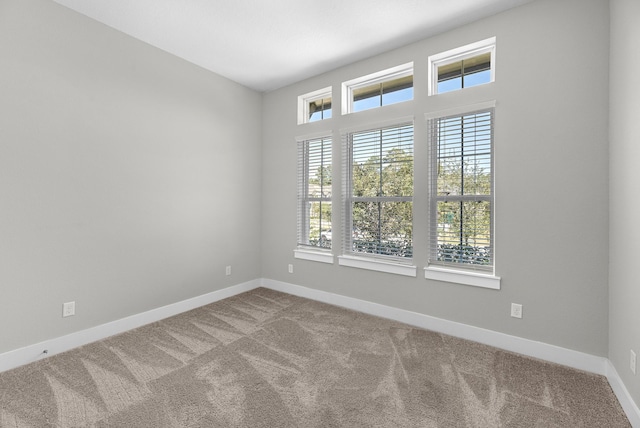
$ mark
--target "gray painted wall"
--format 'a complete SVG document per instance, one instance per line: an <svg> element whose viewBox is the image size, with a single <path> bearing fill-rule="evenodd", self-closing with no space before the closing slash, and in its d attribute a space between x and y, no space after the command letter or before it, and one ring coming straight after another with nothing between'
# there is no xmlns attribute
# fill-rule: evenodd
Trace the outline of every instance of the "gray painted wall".
<svg viewBox="0 0 640 428"><path fill-rule="evenodd" d="M260 249L248 244L260 240L261 95L45 0L0 0L0 353L135 314L260 277ZM77 316L62 319L62 302L76 300ZM233 276L225 277L225 265L233 265Z"/></svg>
<svg viewBox="0 0 640 428"><path fill-rule="evenodd" d="M609 17L607 0L540 0L446 33L266 94L263 101L263 235L262 276L417 312L606 357L608 350L608 79ZM427 256L427 186L424 166L427 160L424 116L425 112L496 99L496 274L502 278L502 289L498 291L426 280L420 270L417 278L407 277L294 259L293 252L296 242L296 136L314 134L329 122L334 130L370 123L383 117L414 115L416 128L415 264L424 268ZM343 117L336 111L330 121L297 126L296 121L296 96L331 85L334 91L334 106L339 105L341 82L414 60L415 74L415 99L411 102ZM493 36L497 36L496 83L436 97L427 97L427 56ZM334 133L334 194L340 194L339 133ZM514 319L509 315L511 301L524 304L524 319ZM294 263L294 274L287 274L287 264ZM333 218L340 217L336 206Z"/></svg>
<svg viewBox="0 0 640 428"><path fill-rule="evenodd" d="M609 357L636 403L640 403L640 364L634 376L629 367L630 353L632 348L640 358L640 280L638 274L638 246L640 239L640 202L636 199L640 192L640 128L637 121L640 116L640 57L638 53L640 38L640 28L637 21L640 16L640 3L636 0L611 0L610 101L610 272L609 276L610 300Z"/></svg>

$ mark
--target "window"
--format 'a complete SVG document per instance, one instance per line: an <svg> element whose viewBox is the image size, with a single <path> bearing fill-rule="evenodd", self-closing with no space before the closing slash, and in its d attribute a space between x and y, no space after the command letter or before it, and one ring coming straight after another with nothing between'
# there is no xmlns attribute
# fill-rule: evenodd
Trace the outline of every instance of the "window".
<svg viewBox="0 0 640 428"><path fill-rule="evenodd" d="M311 130L296 138L298 154L297 208L297 240L294 252L296 258L382 272L415 277L419 262L427 279L495 289L500 289L500 278L495 275L494 198L494 135L495 101L455 107L486 92L471 90L439 99L453 108L425 114L426 122L414 127L414 115L433 104L426 99L393 107L377 108L413 99L414 68L412 62L344 82L340 97L342 114L357 114L328 120L332 113L332 86L297 97L300 129ZM430 94L442 93L453 88L465 88L494 80L495 69L495 37L429 57ZM341 163L332 169L332 136L335 147L340 149ZM414 146L416 128L419 143L424 157L415 162ZM336 183L340 190L332 199L333 169L340 171ZM414 243L414 214L419 221ZM419 177L418 194L414 195L415 176ZM361 114L361 111L374 108L378 111ZM339 132L340 142L334 140ZM338 129L343 124L349 129Z"/></svg>
<svg viewBox="0 0 640 428"><path fill-rule="evenodd" d="M439 66L437 70L438 76L437 85L438 83L437 92L442 93L460 89L490 82L491 68L491 57L490 53L485 53L480 55Z"/></svg>
<svg viewBox="0 0 640 428"><path fill-rule="evenodd" d="M308 119L308 122L312 122L326 119L331 118L332 111L331 108L331 97L314 100L308 103L308 111L307 115Z"/></svg>
<svg viewBox="0 0 640 428"><path fill-rule="evenodd" d="M495 80L495 37L435 55L429 57L429 95L443 93L492 82Z"/></svg>
<svg viewBox="0 0 640 428"><path fill-rule="evenodd" d="M343 113L352 113L388 105L413 99L413 62L369 75L343 83Z"/></svg>
<svg viewBox="0 0 640 428"><path fill-rule="evenodd" d="M413 254L413 165L413 123L405 123L387 127L344 134L344 152L345 196L343 229L344 245L344 254L382 258L392 261L411 261Z"/></svg>
<svg viewBox="0 0 640 428"><path fill-rule="evenodd" d="M473 112L434 118L429 121L430 179L430 229L429 264L487 272L493 273L493 207L494 203L493 186L493 132L494 108L485 108Z"/></svg>
<svg viewBox="0 0 640 428"><path fill-rule="evenodd" d="M328 119L332 117L332 97L331 86L323 89L299 96L298 99L298 124L308 123Z"/></svg>
<svg viewBox="0 0 640 428"><path fill-rule="evenodd" d="M331 229L331 191L332 181L331 158L332 154L331 137L310 139L298 142L298 247L310 249L330 249L332 240Z"/></svg>

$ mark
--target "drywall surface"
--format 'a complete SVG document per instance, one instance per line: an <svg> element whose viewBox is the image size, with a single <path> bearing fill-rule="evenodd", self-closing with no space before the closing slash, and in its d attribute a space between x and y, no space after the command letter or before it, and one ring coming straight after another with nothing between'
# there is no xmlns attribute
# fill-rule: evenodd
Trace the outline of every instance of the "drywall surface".
<svg viewBox="0 0 640 428"><path fill-rule="evenodd" d="M630 369L630 349L640 356L640 278L638 274L638 246L640 239L640 201L636 198L640 193L640 128L638 122L640 115L640 58L637 53L640 48L640 29L637 24L637 19L640 15L640 3L634 0L612 0L611 4L610 105L610 267L609 280L610 296L609 357L636 403L640 403L640 365L634 376Z"/></svg>
<svg viewBox="0 0 640 428"><path fill-rule="evenodd" d="M426 314L600 356L607 356L608 314L608 150L607 146L609 15L607 0L540 0L425 40L264 95L263 103L263 236L262 271L265 277ZM336 197L332 217L340 219L341 159L340 131L404 115L415 117L414 263L418 268L417 278L404 276L293 258L296 245L296 136L317 135L330 128L333 136L333 193ZM495 220L496 275L502 278L500 291L425 279L421 269L427 264L428 165L425 113L487 101L496 101L495 148ZM495 83L437 96L427 96L427 56L492 37L497 37ZM414 101L348 115L340 115L341 84L345 81L402 64L414 61ZM333 88L333 119L297 126L297 96L329 86ZM510 303L523 304L523 319L510 318ZM334 235L340 226L336 220L332 224ZM288 274L287 265L294 264L294 274ZM340 247L332 249L336 257L340 254Z"/></svg>
<svg viewBox="0 0 640 428"><path fill-rule="evenodd" d="M0 353L160 307L256 278L260 275L260 256L255 244L260 239L261 95L127 36L50 1L0 0L0 304ZM76 316L62 319L62 303L76 301ZM232 276L225 276L225 265L232 265Z"/></svg>

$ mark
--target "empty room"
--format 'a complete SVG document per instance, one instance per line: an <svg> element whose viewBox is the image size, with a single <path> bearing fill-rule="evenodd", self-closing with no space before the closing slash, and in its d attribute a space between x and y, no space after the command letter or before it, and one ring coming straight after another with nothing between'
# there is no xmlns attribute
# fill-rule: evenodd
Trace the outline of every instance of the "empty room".
<svg viewBox="0 0 640 428"><path fill-rule="evenodd" d="M635 266L638 261L640 195L640 2L636 0L460 0L203 1L0 0L0 427L640 427L640 367L640 283Z"/></svg>

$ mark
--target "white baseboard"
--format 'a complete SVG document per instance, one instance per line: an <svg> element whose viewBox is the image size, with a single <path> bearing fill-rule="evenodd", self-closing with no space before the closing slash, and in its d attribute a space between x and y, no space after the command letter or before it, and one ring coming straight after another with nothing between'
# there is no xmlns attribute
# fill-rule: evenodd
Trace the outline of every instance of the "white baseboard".
<svg viewBox="0 0 640 428"><path fill-rule="evenodd" d="M273 280L263 279L262 286L275 290L355 310L361 312L397 321L422 328L477 342L540 359L553 362L574 368L602 375L606 375L606 358L592 355L564 348L464 324L405 310L300 286Z"/></svg>
<svg viewBox="0 0 640 428"><path fill-rule="evenodd" d="M251 290L260 286L261 281L257 279L192 298L104 324L56 338L52 339L0 354L0 372L4 371L79 347L135 328L167 318L171 316ZM47 354L42 353L46 348Z"/></svg>
<svg viewBox="0 0 640 428"><path fill-rule="evenodd" d="M0 354L0 372L33 362L93 342L205 305L254 289L259 286L389 319L457 337L470 340L547 361L606 376L611 386L633 427L640 428L640 412L614 367L608 359L552 345L426 315L353 298L270 279L257 279L169 305L64 336L48 340L19 349ZM48 350L48 354L42 354L44 349Z"/></svg>
<svg viewBox="0 0 640 428"><path fill-rule="evenodd" d="M633 400L627 389L610 360L607 360L607 371L606 376L612 389L617 397L631 424L634 428L640 428L640 409Z"/></svg>
<svg viewBox="0 0 640 428"><path fill-rule="evenodd" d="M438 318L362 300L278 281L267 279L262 279L262 286L271 289L354 310L372 315L390 319L452 336L470 340L513 352L593 373L606 376L614 392L633 427L640 428L640 412L609 359L544 343Z"/></svg>

